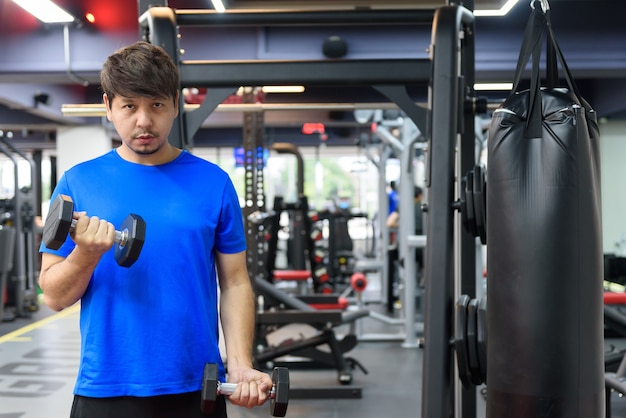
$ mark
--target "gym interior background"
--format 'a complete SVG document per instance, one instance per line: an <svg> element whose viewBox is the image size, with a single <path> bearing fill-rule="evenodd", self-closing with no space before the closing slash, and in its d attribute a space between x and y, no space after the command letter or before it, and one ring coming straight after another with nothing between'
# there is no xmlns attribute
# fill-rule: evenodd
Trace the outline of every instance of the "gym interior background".
<svg viewBox="0 0 626 418"><path fill-rule="evenodd" d="M50 192L62 171L79 161L102 153L118 142L102 111L98 77L101 64L110 52L146 34L137 20L151 6L167 6L179 10L214 11L208 0L133 1L119 0L56 0L57 4L77 17L71 24L43 24L9 0L0 0L0 200L3 206L3 225L16 225L21 230L12 269L5 273L6 288L25 287L5 298L4 315L10 317L0 325L0 335L7 334L50 314L36 299L37 259L32 250L36 241L35 217L45 218ZM294 203L304 194L312 211L347 209L354 215L349 221L353 256L378 263L386 243L380 214L385 212L386 183L402 178L403 168L402 138L411 135L406 129L410 119L380 91L351 80L342 85L327 85L322 81L301 80L305 90L297 93L265 92L259 86L189 85L183 91L190 110L213 93L224 96L214 110L198 121L192 137L182 139L181 145L223 167L231 175L245 206L246 186L245 137L251 135L263 144L264 201L268 210L277 196ZM449 4L443 0L347 1L229 0L223 22L215 18L210 25L180 26L181 61L210 61L226 72L229 62L259 61L304 62L362 62L363 68L376 61L391 63L429 59L431 52L433 11ZM608 258L613 289L626 283L620 262L626 255L626 197L621 189L626 170L623 160L626 150L626 29L623 21L626 5L622 0L550 0L553 27L581 94L591 103L600 121L603 251ZM383 295L383 311L390 319L337 325L337 333L356 334L361 341L345 355L377 373L355 373L360 399L341 400L342 386L334 382L315 392L334 400L294 400L290 406L290 416L366 416L387 400L400 408L399 416L415 416L414 393L421 395L421 353L406 340L407 328L398 309L386 312L390 293L379 267L372 272L365 298L376 315L381 315L375 302ZM505 16L481 16L479 12L508 6L505 0L474 0L458 2L475 11L475 82L480 83L511 82L530 8L527 0L518 2ZM491 112L511 91L488 89L474 92L486 109L476 112L476 147L479 160L485 164L486 130ZM413 182L423 187L428 169L425 144L419 142L411 158ZM414 77L407 87L412 99L424 107L429 101L429 77ZM11 381L9 345L0 339L0 389ZM613 329L607 340L607 352L620 354L621 335ZM287 265L292 254L280 246L289 241L289 233L282 229L277 254L283 249L285 259L276 261ZM391 385L384 396L373 395L374 382ZM477 390L476 415L484 415L484 399ZM236 16L254 16L265 12L269 17L246 22ZM296 154L273 145L286 143L295 145ZM373 18L345 17L354 12L370 13ZM403 361L379 360L384 351ZM305 380L325 379L324 373L303 376ZM348 296L352 305L362 307L352 292ZM20 412L7 409L0 401L0 414ZM612 416L619 416L621 404L615 403ZM420 336L419 301L415 318ZM317 17L299 16L299 12L315 12ZM300 20L288 21L288 9ZM267 84L279 85L279 77ZM396 327L405 333L398 339ZM357 393L351 384L347 393ZM94 22L85 18L91 12Z"/></svg>

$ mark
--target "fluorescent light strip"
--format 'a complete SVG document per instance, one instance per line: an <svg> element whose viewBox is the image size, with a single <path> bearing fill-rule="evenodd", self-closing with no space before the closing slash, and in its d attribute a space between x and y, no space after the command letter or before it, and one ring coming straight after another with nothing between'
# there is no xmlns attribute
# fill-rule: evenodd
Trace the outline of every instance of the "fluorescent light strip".
<svg viewBox="0 0 626 418"><path fill-rule="evenodd" d="M263 86L262 89L263 93L301 93L305 91L305 87L303 86Z"/></svg>
<svg viewBox="0 0 626 418"><path fill-rule="evenodd" d="M225 11L225 7L222 1L223 0L211 0L213 6L215 10L219 13L224 13Z"/></svg>
<svg viewBox="0 0 626 418"><path fill-rule="evenodd" d="M474 86L474 90L479 91L502 91L511 90L514 84L510 83L475 83Z"/></svg>
<svg viewBox="0 0 626 418"><path fill-rule="evenodd" d="M75 18L50 0L13 0L14 2L36 18L45 23L69 23L74 22Z"/></svg>
<svg viewBox="0 0 626 418"><path fill-rule="evenodd" d="M478 10L474 10L474 16L505 16L518 2L518 0L509 0L499 9L492 9Z"/></svg>

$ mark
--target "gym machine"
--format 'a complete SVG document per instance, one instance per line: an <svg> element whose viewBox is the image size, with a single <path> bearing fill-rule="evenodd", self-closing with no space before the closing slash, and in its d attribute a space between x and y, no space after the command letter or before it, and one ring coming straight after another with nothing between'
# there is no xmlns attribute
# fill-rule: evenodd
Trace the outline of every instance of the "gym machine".
<svg viewBox="0 0 626 418"><path fill-rule="evenodd" d="M39 309L37 285L37 278L38 272L36 266L38 258L37 245L35 241L36 232L35 218L38 190L36 190L36 169L35 164L31 157L14 147L4 136L0 136L0 153L4 154L11 162L14 168L14 193L13 198L5 202L3 225L12 226L15 230L15 240L12 267L7 285L8 300L4 310L2 321L11 321L18 317L26 318ZM30 171L29 185L21 187L19 164L21 160L27 161Z"/></svg>
<svg viewBox="0 0 626 418"><path fill-rule="evenodd" d="M455 248L454 189L456 171L455 156L460 135L460 170L467 173L474 165L474 118L473 107L471 93L474 80L474 44L473 15L466 7L451 5L435 10L404 10L400 11L370 10L307 12L224 13L219 15L195 11L191 13L166 7L152 7L140 13L140 30L144 39L164 47L180 67L181 87L205 87L211 92L195 111L186 112L182 105L170 140L176 147L191 148L193 134L213 110L240 86L250 86L296 84L332 86L350 84L370 85L397 105L427 137L429 165L426 187L430 188L427 231L428 241L425 262L425 273L424 374L422 404L422 417L437 418L449 417L456 412L467 418L476 416L476 390L455 387L454 359L451 344L453 324L452 317L453 302L460 293L473 295L475 291L475 237L460 231L459 247ZM269 25L277 23L339 25L373 21L410 24L431 24L433 29L432 57L428 59L285 61L244 61L214 62L181 60L177 28L186 25L209 25L213 23L224 25ZM251 159L249 178L252 184L246 185L246 215L263 208L262 183L257 182L263 165L256 163L262 135L256 135L256 141L247 141L244 133L245 152ZM420 106L408 95L407 86L429 82L431 92L429 110ZM244 114L244 132L260 131L260 124L248 125ZM261 236L257 235L250 248L258 248Z"/></svg>
<svg viewBox="0 0 626 418"><path fill-rule="evenodd" d="M366 373L366 369L355 359L344 355L357 345L356 335L346 334L342 339L338 339L333 329L339 326L352 324L359 319L370 315L368 310L358 310L316 309L306 302L277 288L262 278L256 278L255 285L258 297L272 306L281 306L283 309L267 310L259 308L257 315L257 348L254 358L257 365L261 367L269 364L301 368L322 369L331 368L337 370L337 379L341 386L299 388L296 395L293 387L291 391L293 397L312 399L319 398L361 398L361 388L352 384L352 370L356 367ZM285 342L277 345L269 345L266 338L268 333L273 332L286 325L295 323L306 324L318 330L315 335ZM281 363L280 358L291 355L305 359L297 364L292 361ZM336 303L332 296L326 296L332 304Z"/></svg>
<svg viewBox="0 0 626 418"><path fill-rule="evenodd" d="M10 226L1 226L0 229L0 319L4 318L5 296L5 291L7 284L7 278L13 267L13 257L15 246L15 228Z"/></svg>
<svg viewBox="0 0 626 418"><path fill-rule="evenodd" d="M390 146L400 161L399 198L399 213L413 214L415 210L414 203L414 189L415 183L413 165L413 161L415 157L416 143L424 141L424 137L419 129L412 120L400 113L389 119L374 116L376 124L375 133L382 141ZM402 303L403 315L402 321L404 337L403 347L417 347L418 329L416 322L416 308L417 282L418 272L414 254L417 248L409 243L409 237L414 236L414 232L397 234L398 248L398 266L389 265L390 272L399 269L397 285L400 290L400 299ZM400 216L398 231L415 231L415 221L414 216ZM389 311L393 302L394 290L393 291L394 278L388 273L387 292L387 306ZM398 139L391 133L392 129L398 129L400 134ZM388 260L389 264L393 260Z"/></svg>
<svg viewBox="0 0 626 418"><path fill-rule="evenodd" d="M346 310L341 302L342 298L332 294L291 294L277 287L268 280L261 270L257 270L253 280L258 302L257 306L254 359L258 368L268 368L277 364L300 369L337 369L338 381L342 386L338 387L304 387L291 389L292 397L312 399L319 398L360 398L362 388L350 385L352 381L352 371L356 366L366 372L358 361L344 355L357 345L357 337L350 333L338 339L335 333L335 328L342 325L349 325L352 330L356 321L369 315L369 311L364 309ZM271 344L268 336L293 323L304 324L316 330L315 335L284 339L278 343ZM277 217L273 211L268 213L256 212L248 217L248 221L256 225L260 231L266 231L265 222L274 222ZM297 356L301 361L287 360L285 356ZM272 252L268 251L269 258L268 265L272 265ZM286 272L292 276L301 270L295 270Z"/></svg>
<svg viewBox="0 0 626 418"><path fill-rule="evenodd" d="M278 280L304 280L311 279L315 290L321 285L314 270L313 253L313 241L311 237L312 223L309 214L308 198L304 193L304 165L302 156L297 147L291 143L275 142L270 148L280 154L286 154L295 156L297 173L296 178L296 202L286 202L282 196L275 196L272 214L266 221L269 228L269 238L267 248L267 257L266 261L267 279L271 282ZM286 269L292 273L283 275L276 275L276 261L279 243L278 232L281 228L280 222L282 213L287 213L289 237L285 249L287 262Z"/></svg>
<svg viewBox="0 0 626 418"><path fill-rule="evenodd" d="M430 191L428 195L426 234L428 238L427 250L425 254L424 357L422 417L476 416L476 387L461 387L455 377L454 358L450 343L453 339L454 321L451 306L460 294L475 295L476 286L475 261L475 237L459 226L459 222L452 209L461 186L455 180L458 171L465 173L475 165L474 143L475 139L474 126L475 120L472 103L474 76L474 16L469 10L461 6L447 6L437 10L433 23L432 44L432 73L430 103L430 118L427 151L429 169L426 174L426 186Z"/></svg>

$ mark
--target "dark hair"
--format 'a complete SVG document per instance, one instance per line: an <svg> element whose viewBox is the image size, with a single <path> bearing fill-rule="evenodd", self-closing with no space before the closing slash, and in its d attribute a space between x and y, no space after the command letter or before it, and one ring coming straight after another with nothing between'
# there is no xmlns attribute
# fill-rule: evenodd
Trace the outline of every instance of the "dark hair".
<svg viewBox="0 0 626 418"><path fill-rule="evenodd" d="M100 75L102 91L106 94L111 102L116 96L131 97L171 98L175 101L179 87L179 75L177 66L172 59L163 48L144 41L139 41L116 51L107 58L104 64Z"/></svg>
<svg viewBox="0 0 626 418"><path fill-rule="evenodd" d="M423 191L421 187L418 186L414 186L414 198L416 198L422 195Z"/></svg>

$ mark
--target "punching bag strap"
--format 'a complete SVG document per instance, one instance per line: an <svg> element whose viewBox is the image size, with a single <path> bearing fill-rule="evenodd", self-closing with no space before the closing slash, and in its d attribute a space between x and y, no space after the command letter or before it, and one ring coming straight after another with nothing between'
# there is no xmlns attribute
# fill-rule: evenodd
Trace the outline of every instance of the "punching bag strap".
<svg viewBox="0 0 626 418"><path fill-rule="evenodd" d="M581 103L585 103L585 102L580 93L565 59L556 39L551 24L549 12L546 14L547 34L547 75L548 87L553 88L559 86L559 77L557 65L560 62L568 87L575 95Z"/></svg>
<svg viewBox="0 0 626 418"><path fill-rule="evenodd" d="M541 49L541 43L546 26L545 17L542 13L533 9L526 27L523 40L518 59L511 94L518 92L519 86L522 76L522 74L527 65L533 51L538 48Z"/></svg>
<svg viewBox="0 0 626 418"><path fill-rule="evenodd" d="M576 85L552 30L550 18L550 10L547 0L532 0L531 5L532 11L526 28L516 68L513 85L512 94L519 92L519 86L523 72L531 59L532 61L526 123L526 138L541 137L542 125L541 77L539 64L542 50L542 39L546 33L546 87L550 90L559 86L559 71L558 67L559 61L563 70L567 86L575 95L581 105L585 104Z"/></svg>
<svg viewBox="0 0 626 418"><path fill-rule="evenodd" d="M542 132L542 113L540 75L540 69L539 65L542 49L542 40L548 26L545 13L533 7L524 35L516 70L513 86L513 93L518 92L519 86L523 72L527 65L529 60L532 60L532 66L528 99L527 115L525 129L525 138L531 138L540 137Z"/></svg>
<svg viewBox="0 0 626 418"><path fill-rule="evenodd" d="M532 67L528 100L528 115L526 123L525 138L537 138L542 136L542 105L540 79L540 70L539 65L541 50L541 43L539 46L533 49L532 56Z"/></svg>

